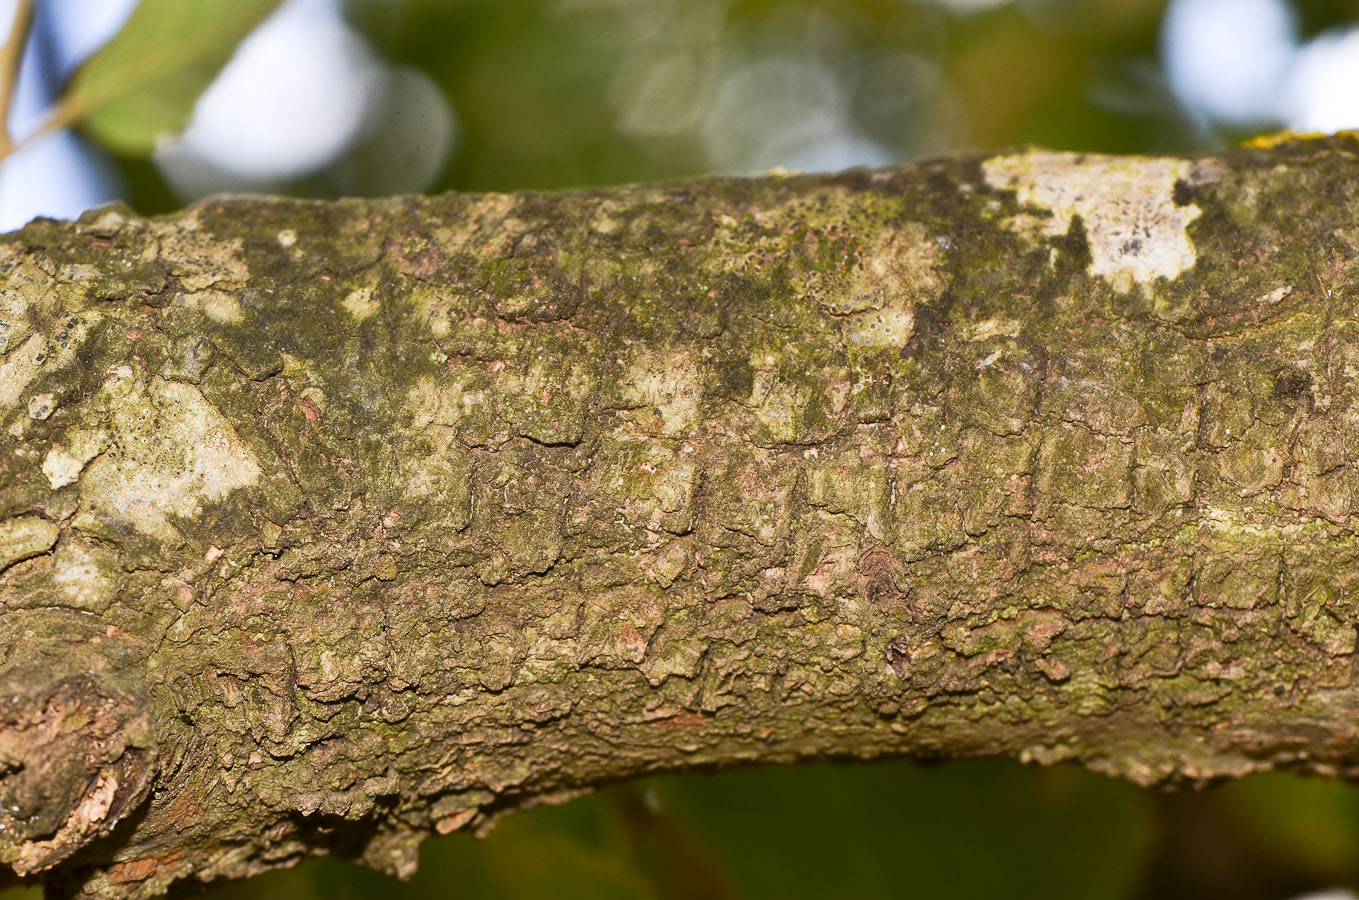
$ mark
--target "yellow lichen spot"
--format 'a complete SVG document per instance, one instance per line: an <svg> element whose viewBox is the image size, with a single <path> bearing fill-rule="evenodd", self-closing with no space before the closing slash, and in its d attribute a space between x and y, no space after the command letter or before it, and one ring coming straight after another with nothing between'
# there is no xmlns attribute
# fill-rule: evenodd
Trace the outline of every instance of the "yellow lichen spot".
<svg viewBox="0 0 1359 900"><path fill-rule="evenodd" d="M1174 201L1175 182L1193 177L1195 165L1188 160L1140 157L1118 157L1036 152L991 158L982 164L986 181L991 187L1015 191L1019 203L1048 210L1048 216L1037 217L1022 215L1013 220L1016 228L1045 237L1065 235L1076 215L1083 221L1091 257L1089 273L1103 277L1124 293L1137 284L1150 284L1157 278L1172 279L1194 265L1197 255L1186 229L1202 212L1196 204L1177 206Z"/></svg>
<svg viewBox="0 0 1359 900"><path fill-rule="evenodd" d="M229 423L193 385L153 378L149 383L139 382L126 367L115 372L100 392L109 404L110 451L91 463L80 479L80 510L74 522L78 528L93 529L106 522L125 523L148 535L172 540L176 533L171 517L188 518L197 515L205 503L221 500L232 491L257 484L261 475L260 465Z"/></svg>
<svg viewBox="0 0 1359 900"><path fill-rule="evenodd" d="M373 287L366 286L351 290L342 302L342 306L358 321L362 321L370 316L378 309L379 303L375 297Z"/></svg>
<svg viewBox="0 0 1359 900"><path fill-rule="evenodd" d="M623 401L641 412L634 415L644 426L654 421L665 436L685 436L698 424L703 388L698 366L692 353L686 349L665 353L645 353L640 355L625 369L620 385Z"/></svg>
<svg viewBox="0 0 1359 900"><path fill-rule="evenodd" d="M1272 149L1286 143L1327 138L1328 134L1324 132L1300 132L1286 129L1279 131L1255 136L1244 141L1239 145L1245 149Z"/></svg>

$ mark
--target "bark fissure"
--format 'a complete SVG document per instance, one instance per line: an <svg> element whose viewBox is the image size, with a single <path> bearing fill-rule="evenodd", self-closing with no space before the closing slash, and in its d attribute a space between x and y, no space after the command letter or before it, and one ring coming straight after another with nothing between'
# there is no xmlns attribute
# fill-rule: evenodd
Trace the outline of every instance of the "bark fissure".
<svg viewBox="0 0 1359 900"><path fill-rule="evenodd" d="M1144 784L1191 782L1284 766L1348 776L1359 772L1359 584L1359 144L1339 137L1199 159L1120 159L1034 152L832 176L724 179L555 194L473 195L333 202L221 197L160 220L109 207L74 223L38 222L0 242L0 862L66 890L104 897L151 897L177 880L246 876L321 851L343 852L394 874L409 873L424 834L486 827L497 814L645 772L825 757L1006 755L1041 764L1068 760Z"/></svg>

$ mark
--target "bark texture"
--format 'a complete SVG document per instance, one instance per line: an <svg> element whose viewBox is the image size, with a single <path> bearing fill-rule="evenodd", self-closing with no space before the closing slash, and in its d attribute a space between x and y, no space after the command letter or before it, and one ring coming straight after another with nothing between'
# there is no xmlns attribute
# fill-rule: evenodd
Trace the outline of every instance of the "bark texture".
<svg viewBox="0 0 1359 900"><path fill-rule="evenodd" d="M690 767L839 756L1003 754L1041 763L1069 760L1144 784L1208 779L1279 767L1359 775L1359 384L1359 142L1339 137L1192 159L1109 158L1031 151L821 177L708 180L592 191L333 202L222 197L160 220L109 207L74 223L41 221L0 240L0 860L17 874L96 897L150 897L177 880L246 876L318 852L342 852L394 873L410 873L422 835L483 826L501 812L635 774Z"/></svg>

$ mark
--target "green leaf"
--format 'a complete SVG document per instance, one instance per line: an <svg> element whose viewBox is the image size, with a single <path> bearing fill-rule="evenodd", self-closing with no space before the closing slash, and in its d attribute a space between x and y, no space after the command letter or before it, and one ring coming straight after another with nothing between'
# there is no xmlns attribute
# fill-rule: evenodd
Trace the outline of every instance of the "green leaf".
<svg viewBox="0 0 1359 900"><path fill-rule="evenodd" d="M279 4L280 0L142 0L122 30L73 74L57 104L53 126L79 125L108 148L131 157L151 154L158 138L179 133L188 122L195 101L229 59L236 45Z"/></svg>

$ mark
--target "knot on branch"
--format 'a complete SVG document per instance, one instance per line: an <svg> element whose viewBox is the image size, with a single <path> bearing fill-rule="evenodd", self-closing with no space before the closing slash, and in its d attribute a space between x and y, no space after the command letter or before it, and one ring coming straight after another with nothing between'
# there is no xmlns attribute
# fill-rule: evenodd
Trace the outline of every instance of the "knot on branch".
<svg viewBox="0 0 1359 900"><path fill-rule="evenodd" d="M108 831L146 797L156 770L155 738L139 692L119 682L118 675L87 670L55 675L50 667L27 664L0 672L0 860L24 877L52 867Z"/></svg>

